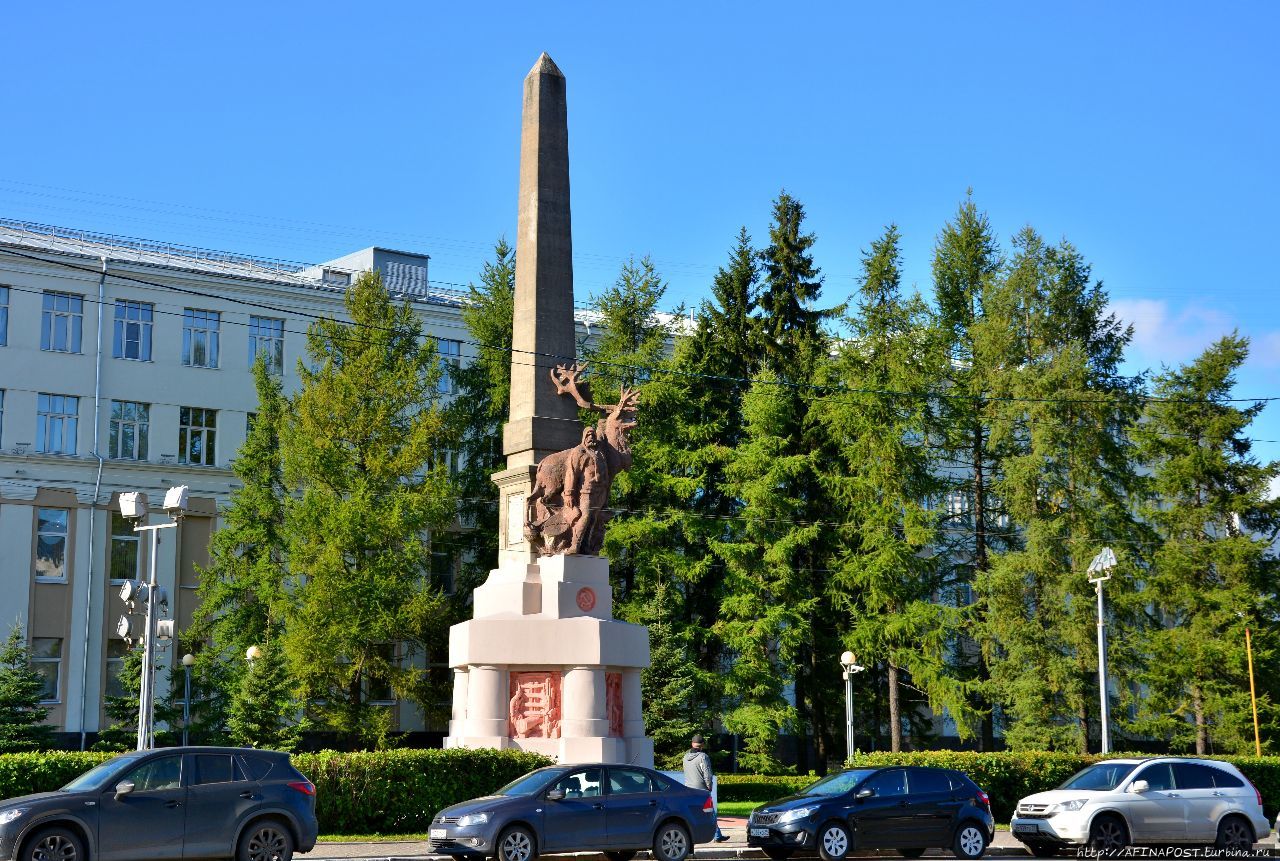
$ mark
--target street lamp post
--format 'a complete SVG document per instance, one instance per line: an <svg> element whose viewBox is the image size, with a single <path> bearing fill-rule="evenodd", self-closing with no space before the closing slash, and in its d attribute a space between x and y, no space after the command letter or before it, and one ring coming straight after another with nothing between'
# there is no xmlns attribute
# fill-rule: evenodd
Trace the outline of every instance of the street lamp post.
<svg viewBox="0 0 1280 861"><path fill-rule="evenodd" d="M185 676L184 685L183 728L183 747L188 746L190 717L191 679L191 669L195 661L194 655L188 653L183 656L182 661Z"/></svg>
<svg viewBox="0 0 1280 861"><path fill-rule="evenodd" d="M855 749L853 712L853 675L866 669L857 664L855 655L850 651L844 651L840 657L840 662L843 669L843 678L845 683L846 703L846 759L853 756Z"/></svg>
<svg viewBox="0 0 1280 861"><path fill-rule="evenodd" d="M1111 577L1110 571L1116 566L1117 561L1113 551L1107 546L1091 561L1087 573L1103 575L1089 578L1089 582L1094 584L1097 597L1097 636L1100 707L1100 730L1101 754L1110 753L1109 708L1106 669L1106 639L1103 588L1103 583Z"/></svg>

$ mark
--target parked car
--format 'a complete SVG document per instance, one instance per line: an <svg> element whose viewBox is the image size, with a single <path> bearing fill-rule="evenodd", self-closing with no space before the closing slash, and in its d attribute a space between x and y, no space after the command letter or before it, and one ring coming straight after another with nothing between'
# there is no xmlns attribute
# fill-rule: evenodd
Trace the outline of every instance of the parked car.
<svg viewBox="0 0 1280 861"><path fill-rule="evenodd" d="M993 836L994 824L988 796L966 775L954 770L925 767L855 768L824 777L799 793L773 801L753 811L748 823L748 845L762 849L773 861L782 861L796 852L817 850L823 861L841 861L851 850L896 848L906 858L919 858L927 848L951 848L961 859L982 857Z"/></svg>
<svg viewBox="0 0 1280 861"><path fill-rule="evenodd" d="M494 857L498 861L533 861L542 852L602 851L612 861L628 861L641 849L652 849L656 861L685 861L696 843L710 842L715 832L715 814L709 793L688 787L650 769L633 766L592 764L541 768L523 776L490 795L451 806L436 814L429 829L431 851L466 858Z"/></svg>
<svg viewBox="0 0 1280 861"><path fill-rule="evenodd" d="M1082 769L1056 789L1028 796L1019 802L1011 826L1012 833L1038 857L1048 857L1067 845L1088 845L1096 849L1114 851L1132 844L1163 844L1210 843L1222 849L1246 850L1270 833L1259 791L1231 764L1215 760L1164 757L1147 759L1111 759Z"/></svg>
<svg viewBox="0 0 1280 861"><path fill-rule="evenodd" d="M239 861L289 861L295 851L309 851L316 843L315 787L291 765L287 753L216 747L189 747L127 753L104 762L58 790L0 801L0 859L23 861L122 861L235 858Z"/></svg>

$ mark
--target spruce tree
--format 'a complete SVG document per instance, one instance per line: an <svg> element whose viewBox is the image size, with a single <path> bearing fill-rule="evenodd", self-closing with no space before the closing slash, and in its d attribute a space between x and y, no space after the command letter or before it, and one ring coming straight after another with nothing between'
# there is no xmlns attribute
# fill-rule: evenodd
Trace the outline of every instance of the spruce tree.
<svg viewBox="0 0 1280 861"><path fill-rule="evenodd" d="M299 720L301 705L294 696L293 683L280 650L276 644L269 642L260 647L261 654L250 664L240 678L238 687L228 710L228 734L233 744L243 746L291 752L297 745L306 726L305 720Z"/></svg>
<svg viewBox="0 0 1280 861"><path fill-rule="evenodd" d="M107 726L100 731L92 749L106 751L119 751L135 749L137 741L139 706L143 659L141 647L136 645L126 651L117 676L124 694L117 696L105 696L104 709L108 722Z"/></svg>
<svg viewBox="0 0 1280 861"><path fill-rule="evenodd" d="M833 387L849 393L820 399L816 405L819 418L839 449L839 467L828 472L831 492L845 514L840 524L840 547L826 588L847 627L846 644L867 663L885 664L891 751L901 751L904 711L901 704L903 673L925 694L934 712L948 709L965 737L966 689L951 674L946 651L960 624L957 609L931 600L942 588L943 568L930 552L936 537L936 516L927 503L940 487L927 437L933 425L930 401L918 394L936 386L941 374L936 331L921 297L900 295L900 235L893 225L863 255L861 285L855 300L856 314L847 320L848 335L831 370Z"/></svg>
<svg viewBox="0 0 1280 861"><path fill-rule="evenodd" d="M443 637L450 617L440 588L430 577L430 537L455 517L456 501L448 470L437 455L449 442L439 401L440 369L434 342L423 337L421 320L408 304L395 304L376 272L362 274L344 298L350 323L320 319L308 332L308 362L300 362L301 389L292 399L281 437L285 486L298 494L286 508L290 601L280 642L290 671L324 727L337 731L347 743L385 744L388 727L387 712L368 701L367 686L387 683L396 696L412 700L429 715L448 694L411 657Z"/></svg>
<svg viewBox="0 0 1280 861"><path fill-rule="evenodd" d="M40 704L46 683L44 677L32 669L30 663L31 655L21 626L15 623L0 650L0 753L7 753L45 749L52 745L52 726L46 723L48 709Z"/></svg>
<svg viewBox="0 0 1280 861"><path fill-rule="evenodd" d="M1275 733L1277 674L1274 634L1279 608L1276 585L1280 574L1274 542L1280 531L1280 500L1270 499L1269 487L1280 473L1280 462L1259 462L1246 433L1263 408L1262 402L1239 406L1231 401L1236 373L1248 357L1248 339L1235 334L1219 339L1192 362L1157 375L1141 419L1132 430L1142 464L1150 471L1140 512L1155 531L1156 546L1142 577L1142 595L1152 622L1141 644L1146 660L1141 680L1146 690L1134 729L1168 742L1175 749L1193 748L1198 755L1227 753L1252 754L1254 747L1243 629L1253 627L1257 678L1261 681L1260 718Z"/></svg>

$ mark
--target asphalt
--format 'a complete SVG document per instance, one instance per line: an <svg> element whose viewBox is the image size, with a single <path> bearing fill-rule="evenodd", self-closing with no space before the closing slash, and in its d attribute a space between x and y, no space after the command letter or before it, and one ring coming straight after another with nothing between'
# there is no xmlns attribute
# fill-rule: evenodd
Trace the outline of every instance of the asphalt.
<svg viewBox="0 0 1280 861"><path fill-rule="evenodd" d="M307 861L336 861L340 859L366 859L370 861L400 861L404 859L444 858L429 852L425 841L376 841L356 843L327 842L318 844L312 852L294 855ZM766 858L760 850L746 847L746 819L721 817L720 822L722 830L730 839L725 843L699 845L694 852L695 861L758 861ZM998 831L985 857L1031 857L1024 847L1006 831ZM1259 854L1280 857L1274 836L1254 848ZM898 853L891 851L866 851L851 853L850 857L880 857L901 858ZM604 856L597 853L580 853L570 856L560 856L578 861L604 861ZM924 857L953 857L949 850L929 850ZM637 860L650 858L650 852L638 853ZM1184 853L1181 857L1196 857ZM1074 857L1065 853L1060 857Z"/></svg>

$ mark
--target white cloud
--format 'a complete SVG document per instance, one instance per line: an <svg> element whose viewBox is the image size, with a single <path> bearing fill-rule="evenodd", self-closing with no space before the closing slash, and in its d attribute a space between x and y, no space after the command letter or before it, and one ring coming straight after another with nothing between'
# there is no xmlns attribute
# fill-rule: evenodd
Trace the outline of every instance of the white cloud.
<svg viewBox="0 0 1280 861"><path fill-rule="evenodd" d="M1184 362L1195 357L1214 341L1236 329L1236 323L1227 315L1216 309L1190 304L1174 314L1166 300L1138 299L1119 299L1111 301L1111 310L1122 320L1133 325L1134 335L1131 347L1132 358L1154 367L1162 363L1171 365ZM1280 361L1280 333L1276 333L1275 357Z"/></svg>

